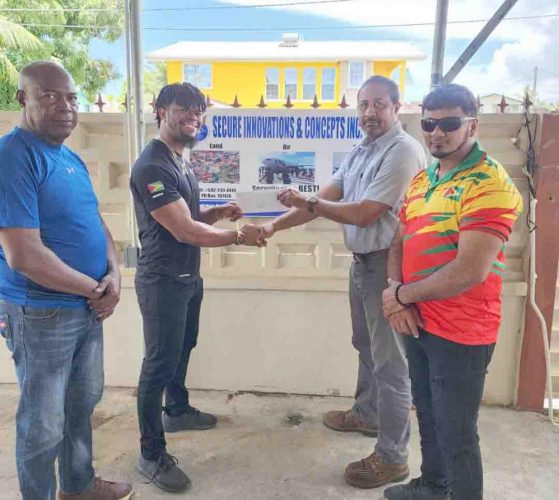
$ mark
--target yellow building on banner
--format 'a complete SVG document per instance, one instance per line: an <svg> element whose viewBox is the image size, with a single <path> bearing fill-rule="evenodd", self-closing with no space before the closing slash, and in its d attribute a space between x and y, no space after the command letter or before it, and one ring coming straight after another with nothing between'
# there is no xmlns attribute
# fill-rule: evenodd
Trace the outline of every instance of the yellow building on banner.
<svg viewBox="0 0 559 500"><path fill-rule="evenodd" d="M298 34L284 34L281 42L257 41L227 42L208 41L204 42L184 41L151 52L146 57L153 62L165 62L167 70L167 83L187 81L197 86L218 105L231 106L236 99L242 107L255 108L263 99L268 108L283 108L286 103L288 96L294 108L308 109L316 98L322 109L337 108L344 95L348 105L355 105L357 91L365 79L373 75L380 75L395 79L399 84L403 96L405 90L407 62L425 60L425 55L410 43L386 41L303 41Z"/></svg>

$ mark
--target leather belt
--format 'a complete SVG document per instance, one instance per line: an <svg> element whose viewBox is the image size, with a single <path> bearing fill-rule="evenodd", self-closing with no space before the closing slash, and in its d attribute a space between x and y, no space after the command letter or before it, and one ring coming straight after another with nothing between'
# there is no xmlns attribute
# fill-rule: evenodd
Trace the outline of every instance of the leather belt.
<svg viewBox="0 0 559 500"><path fill-rule="evenodd" d="M387 249L381 249L383 250L379 250L366 253L353 253L353 260L358 263L362 263L367 262L370 258L384 254L387 254L389 250Z"/></svg>

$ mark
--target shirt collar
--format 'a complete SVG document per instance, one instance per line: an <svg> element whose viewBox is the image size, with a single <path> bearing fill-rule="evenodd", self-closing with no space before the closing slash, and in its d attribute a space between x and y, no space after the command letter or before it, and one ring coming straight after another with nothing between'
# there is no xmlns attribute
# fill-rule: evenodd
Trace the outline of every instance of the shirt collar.
<svg viewBox="0 0 559 500"><path fill-rule="evenodd" d="M397 135L401 133L402 129L401 123L397 120L390 128L386 133L374 140L371 140L367 135L360 144L360 147L366 148L370 148L375 147L381 149L389 144Z"/></svg>
<svg viewBox="0 0 559 500"><path fill-rule="evenodd" d="M471 168L479 163L486 158L487 154L476 139L471 150L461 163L456 166L441 178L438 178L438 173L440 165L438 160L426 169L427 174L431 187L441 184L450 180L458 173Z"/></svg>

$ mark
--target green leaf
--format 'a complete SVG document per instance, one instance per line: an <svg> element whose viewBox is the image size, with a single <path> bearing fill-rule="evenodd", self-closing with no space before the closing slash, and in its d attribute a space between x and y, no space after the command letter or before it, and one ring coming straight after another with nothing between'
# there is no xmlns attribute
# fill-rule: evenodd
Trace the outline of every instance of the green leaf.
<svg viewBox="0 0 559 500"><path fill-rule="evenodd" d="M53 60L64 66L72 75L79 90L92 102L109 81L120 76L111 62L93 57L89 52L89 45L94 39L112 42L120 38L124 30L124 12L121 0L36 0L23 2L19 0L0 0L0 8L19 8L27 6L44 10L24 11L5 11L0 14L3 22L12 23L7 27L15 29L4 29L4 23L0 28L0 54L4 58L0 65L0 110L14 109L18 107L14 97L17 82L14 78L20 69L31 62L38 60ZM95 11L86 9L112 9L101 11ZM78 25L86 27L82 28L70 27ZM63 9L77 9L75 12ZM20 42L17 46L14 41Z"/></svg>
<svg viewBox="0 0 559 500"><path fill-rule="evenodd" d="M26 29L26 28L18 24L3 18L0 18L0 47L23 50L33 50L40 49L42 45L40 40Z"/></svg>
<svg viewBox="0 0 559 500"><path fill-rule="evenodd" d="M18 73L15 67L11 62L6 55L0 52L0 73L4 76L8 82L13 83L17 82L18 77Z"/></svg>

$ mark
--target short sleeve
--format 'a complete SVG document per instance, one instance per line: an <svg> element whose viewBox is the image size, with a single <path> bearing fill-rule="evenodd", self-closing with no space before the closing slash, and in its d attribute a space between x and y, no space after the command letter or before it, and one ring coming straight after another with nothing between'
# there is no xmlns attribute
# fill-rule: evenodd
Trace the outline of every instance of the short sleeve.
<svg viewBox="0 0 559 500"><path fill-rule="evenodd" d="M352 156L353 152L349 152L342 162L339 169L334 173L332 177L330 182L334 185L339 188L342 193L344 188L344 176L346 175L351 156Z"/></svg>
<svg viewBox="0 0 559 500"><path fill-rule="evenodd" d="M407 190L411 181L418 172L426 166L426 160L423 151L419 146L415 148L407 142L401 142L395 144L387 153L383 159L380 167L375 177L371 182L364 193L362 199L366 200L377 201L393 208L398 206Z"/></svg>
<svg viewBox="0 0 559 500"><path fill-rule="evenodd" d="M9 146L4 148L0 153L0 228L40 228L38 204L39 182L37 169L33 164L29 154L23 149L16 151Z"/></svg>
<svg viewBox="0 0 559 500"><path fill-rule="evenodd" d="M503 176L497 177L475 185L469 190L462 203L460 218L460 231L472 230L485 232L496 235L506 242L511 234L513 226L523 207L522 197L506 172Z"/></svg>
<svg viewBox="0 0 559 500"><path fill-rule="evenodd" d="M179 184L178 174L160 165L151 163L142 165L133 171L132 176L132 185L138 196L149 212L150 212L175 201L182 198L178 190Z"/></svg>
<svg viewBox="0 0 559 500"><path fill-rule="evenodd" d="M401 207L398 213L398 217L400 222L403 226L407 224L407 211L409 196L409 189L408 191L404 197L404 199Z"/></svg>

